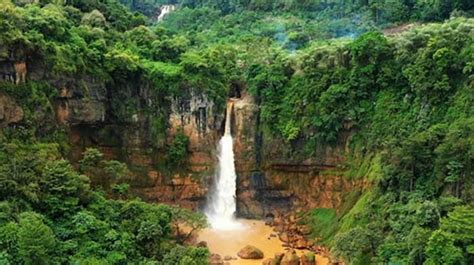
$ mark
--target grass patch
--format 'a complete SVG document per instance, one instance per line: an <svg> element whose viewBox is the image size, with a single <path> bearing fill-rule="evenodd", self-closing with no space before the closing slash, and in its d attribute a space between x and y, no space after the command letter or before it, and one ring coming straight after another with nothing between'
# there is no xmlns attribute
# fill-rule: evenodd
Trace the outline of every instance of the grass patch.
<svg viewBox="0 0 474 265"><path fill-rule="evenodd" d="M339 209L339 215L340 217L345 215L349 212L351 211L351 210L358 201L362 193L362 191L358 190L354 190L349 192L344 195L343 203Z"/></svg>
<svg viewBox="0 0 474 265"><path fill-rule="evenodd" d="M315 238L318 243L326 244L332 237L336 231L338 226L338 220L336 211L334 209L324 208L317 208L308 212L308 214L306 217L306 222L311 228L311 238Z"/></svg>
<svg viewBox="0 0 474 265"><path fill-rule="evenodd" d="M367 224L369 221L367 217L364 213L368 205L372 198L372 193L370 191L364 194L360 198L345 216L343 216L340 221L341 223L338 233L345 232L354 227Z"/></svg>

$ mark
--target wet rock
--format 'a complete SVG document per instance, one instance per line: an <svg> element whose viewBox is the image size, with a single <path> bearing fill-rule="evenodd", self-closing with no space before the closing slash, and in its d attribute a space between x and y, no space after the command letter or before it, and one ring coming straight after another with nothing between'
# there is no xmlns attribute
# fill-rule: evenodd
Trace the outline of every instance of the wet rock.
<svg viewBox="0 0 474 265"><path fill-rule="evenodd" d="M229 255L226 255L224 258L225 261L233 260L236 259L236 258Z"/></svg>
<svg viewBox="0 0 474 265"><path fill-rule="evenodd" d="M287 243L290 241L289 238L288 234L285 232L283 232L279 234L279 238L282 242Z"/></svg>
<svg viewBox="0 0 474 265"><path fill-rule="evenodd" d="M280 263L283 258L284 254L285 253L276 253L274 257L274 259L277 263L278 264Z"/></svg>
<svg viewBox="0 0 474 265"><path fill-rule="evenodd" d="M296 242L295 247L298 249L303 249L307 248L307 244L306 240L302 239L300 239Z"/></svg>
<svg viewBox="0 0 474 265"><path fill-rule="evenodd" d="M284 222L282 222L282 218L278 216L279 217L275 217L273 220L273 225L276 226L280 225Z"/></svg>
<svg viewBox="0 0 474 265"><path fill-rule="evenodd" d="M274 257L275 258L269 258L265 260L262 264L265 265L280 265L281 263L281 261L284 255L284 253L276 253Z"/></svg>
<svg viewBox="0 0 474 265"><path fill-rule="evenodd" d="M211 253L210 260L210 265L224 265L224 262L219 254L217 254L213 253L212 255Z"/></svg>
<svg viewBox="0 0 474 265"><path fill-rule="evenodd" d="M276 228L274 230L277 232L281 232L285 231L285 227L283 225L279 225L274 227Z"/></svg>
<svg viewBox="0 0 474 265"><path fill-rule="evenodd" d="M198 247L207 248L207 242L205 241L201 241L199 242L198 242L196 246Z"/></svg>
<svg viewBox="0 0 474 265"><path fill-rule="evenodd" d="M265 225L272 226L274 225L274 219L275 219L274 215L270 213L269 215L268 213L265 217Z"/></svg>
<svg viewBox="0 0 474 265"><path fill-rule="evenodd" d="M301 257L301 265L316 265L316 261L315 256L313 253L309 252L304 254Z"/></svg>
<svg viewBox="0 0 474 265"><path fill-rule="evenodd" d="M240 258L245 259L262 259L264 256L263 252L259 249L253 246L249 245L247 245L238 252L237 254Z"/></svg>
<svg viewBox="0 0 474 265"><path fill-rule="evenodd" d="M277 265L277 264L273 258L269 258L265 260L262 262L262 265Z"/></svg>
<svg viewBox="0 0 474 265"><path fill-rule="evenodd" d="M283 265L300 265L300 258L295 254L297 253L293 250L289 250L291 251L286 252L283 257L280 264Z"/></svg>
<svg viewBox="0 0 474 265"><path fill-rule="evenodd" d="M296 217L293 213L291 216L290 214L289 221L291 223L295 223L296 221Z"/></svg>

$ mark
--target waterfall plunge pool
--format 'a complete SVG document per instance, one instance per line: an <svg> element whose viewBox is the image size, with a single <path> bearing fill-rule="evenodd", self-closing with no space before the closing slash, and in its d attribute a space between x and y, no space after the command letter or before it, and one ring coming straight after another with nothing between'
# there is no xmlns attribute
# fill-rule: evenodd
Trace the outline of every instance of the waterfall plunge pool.
<svg viewBox="0 0 474 265"><path fill-rule="evenodd" d="M253 220L235 219L236 205L235 199L236 189L236 175L234 161L233 141L231 128L232 124L231 120L232 116L234 101L240 99L229 99L227 103L224 135L220 138L218 153L219 166L215 176L215 189L210 197L205 213L211 226L201 231L198 236L197 241L205 241L209 249L212 254L219 254L223 259L227 256L236 258L225 262L234 265L247 265L262 264L262 260L272 257L277 253L285 252L287 250L282 242L272 228L268 226L262 221ZM264 259L253 260L246 260L238 258L237 253L248 244L258 248L264 253ZM328 260L320 256L317 256L317 264L328 264ZM303 254L303 251L298 251L299 255Z"/></svg>
<svg viewBox="0 0 474 265"><path fill-rule="evenodd" d="M257 220L238 219L234 221L241 225L236 229L226 229L224 230L211 227L201 230L198 235L197 240L206 242L210 252L218 254L223 258L226 256L230 256L237 259L226 261L233 265L261 265L264 260L273 257L278 252L285 253L287 248L283 246L284 244L278 237L276 232L274 232L272 227L265 225L265 221ZM264 253L264 259L250 260L240 259L236 254L247 245L251 245L256 247ZM325 265L329 264L329 260L322 256L316 255L317 265ZM297 255L301 256L305 251L297 251Z"/></svg>

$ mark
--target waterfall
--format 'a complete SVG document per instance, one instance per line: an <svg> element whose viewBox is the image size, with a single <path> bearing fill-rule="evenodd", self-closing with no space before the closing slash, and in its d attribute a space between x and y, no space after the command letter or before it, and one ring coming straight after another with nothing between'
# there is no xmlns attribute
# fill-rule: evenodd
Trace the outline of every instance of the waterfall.
<svg viewBox="0 0 474 265"><path fill-rule="evenodd" d="M233 143L233 139L231 133L231 122L233 105L233 101L231 99L227 104L225 126L224 134L220 140L219 145L219 153L218 158L219 162L218 173L215 180L215 189L210 198L206 212L209 221L213 228L225 230L235 229L241 227L240 223L236 222L234 215L236 208L236 202L235 198L236 190L236 175L234 162Z"/></svg>
<svg viewBox="0 0 474 265"><path fill-rule="evenodd" d="M162 21L167 14L175 10L176 8L176 6L174 5L164 5L160 7L160 13L157 19L158 22Z"/></svg>

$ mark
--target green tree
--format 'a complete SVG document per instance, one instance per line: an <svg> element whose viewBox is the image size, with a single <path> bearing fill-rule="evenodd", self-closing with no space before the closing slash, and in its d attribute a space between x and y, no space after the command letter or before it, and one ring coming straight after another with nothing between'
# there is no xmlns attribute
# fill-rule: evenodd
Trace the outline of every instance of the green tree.
<svg viewBox="0 0 474 265"><path fill-rule="evenodd" d="M18 223L12 221L4 224L0 225L0 247L5 253L4 259L12 263L17 263L21 262L21 260L18 253L19 249L18 244L18 232L19 228Z"/></svg>
<svg viewBox="0 0 474 265"><path fill-rule="evenodd" d="M474 208L467 206L457 206L449 213L447 217L442 219L440 228L433 233L428 242L426 250L426 264L470 264L474 259L473 246L474 248Z"/></svg>
<svg viewBox="0 0 474 265"><path fill-rule="evenodd" d="M56 239L51 228L44 223L43 219L40 215L33 212L25 212L20 215L18 234L18 247L19 249L18 254L25 264L51 264L53 261L53 254L55 250L56 243Z"/></svg>
<svg viewBox="0 0 474 265"><path fill-rule="evenodd" d="M89 13L85 14L82 18L81 23L92 27L97 27L102 28L106 26L106 19L103 14L99 11L98 10L94 10Z"/></svg>
<svg viewBox="0 0 474 265"><path fill-rule="evenodd" d="M40 183L41 195L41 203L40 208L45 209L49 216L53 218L57 218L66 215L71 214L77 210L80 206L81 202L87 200L90 190L88 178L75 172L71 165L66 160L58 160L50 162L45 166Z"/></svg>
<svg viewBox="0 0 474 265"><path fill-rule="evenodd" d="M371 231L366 228L356 227L344 233L339 234L336 236L334 241L335 243L333 251L337 257L341 257L350 262L354 264L366 264L370 262L370 257L372 257L376 251L377 236L375 235L376 231Z"/></svg>
<svg viewBox="0 0 474 265"><path fill-rule="evenodd" d="M178 239L180 243L186 242L191 236L195 236L198 231L204 228L208 225L206 218L203 214L194 212L184 208L176 207L172 207L172 222L174 229L175 233L178 235ZM185 231L180 230L182 227L186 227Z"/></svg>
<svg viewBox="0 0 474 265"><path fill-rule="evenodd" d="M98 149L94 148L88 148L84 151L83 156L83 157L80 161L80 163L81 169L85 170L88 167L95 166L99 165L98 164L102 159L103 155Z"/></svg>
<svg viewBox="0 0 474 265"><path fill-rule="evenodd" d="M441 264L449 264L447 265L456 264L464 264L462 250L453 244L455 241L452 234L438 230L433 233L428 241L428 245L426 249L426 254L427 258L424 264L430 265Z"/></svg>
<svg viewBox="0 0 474 265"><path fill-rule="evenodd" d="M209 253L208 249L204 248L185 247L181 246L177 246L169 251L159 263L165 265L165 264L188 265L201 265L208 264L209 260Z"/></svg>

